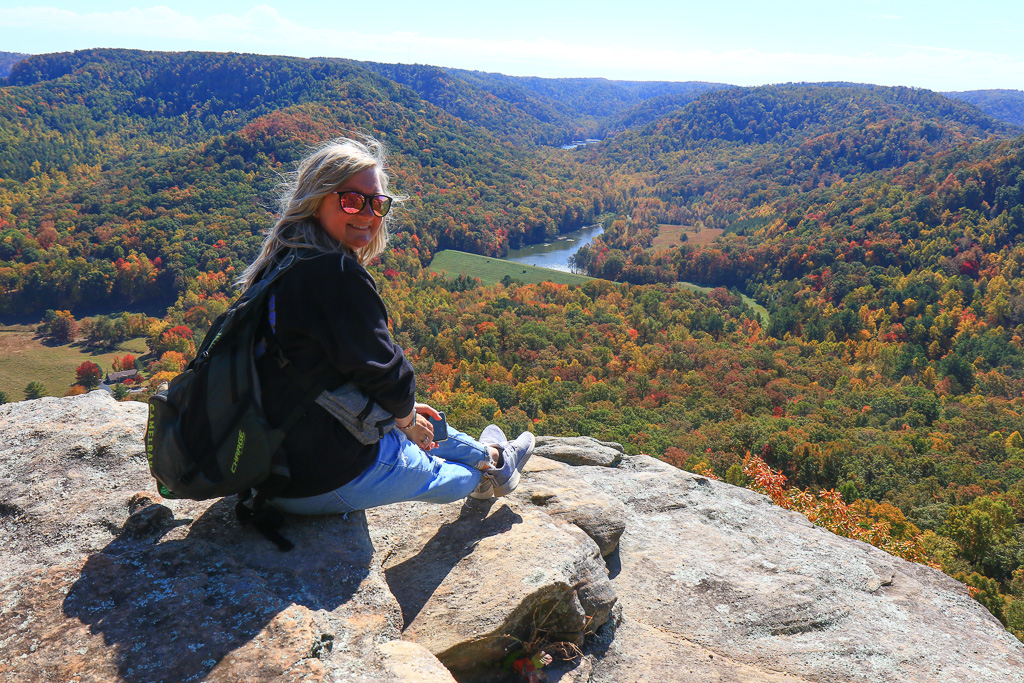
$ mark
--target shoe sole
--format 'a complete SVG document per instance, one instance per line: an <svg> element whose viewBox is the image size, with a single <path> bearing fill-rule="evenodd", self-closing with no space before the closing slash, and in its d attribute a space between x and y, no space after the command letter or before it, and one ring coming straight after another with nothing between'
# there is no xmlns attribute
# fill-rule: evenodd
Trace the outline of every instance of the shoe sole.
<svg viewBox="0 0 1024 683"><path fill-rule="evenodd" d="M501 429L495 425L489 425L481 434L479 442L487 446L495 446L507 440ZM485 442L483 438L488 434L489 430L493 437Z"/></svg>
<svg viewBox="0 0 1024 683"><path fill-rule="evenodd" d="M536 441L535 436L531 434L531 442L527 450L524 458L519 462L517 462L516 467L509 479L503 486L493 486L493 495L496 497L501 497L512 493L517 487L519 483L521 469L529 459L535 447Z"/></svg>
<svg viewBox="0 0 1024 683"><path fill-rule="evenodd" d="M470 497L479 500L486 500L494 497L494 490L492 485L485 490L475 490L470 493Z"/></svg>

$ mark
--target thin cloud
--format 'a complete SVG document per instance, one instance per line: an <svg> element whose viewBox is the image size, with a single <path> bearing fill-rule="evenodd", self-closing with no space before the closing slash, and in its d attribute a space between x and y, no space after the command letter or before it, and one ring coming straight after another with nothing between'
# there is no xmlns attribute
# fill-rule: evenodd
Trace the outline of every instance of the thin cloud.
<svg viewBox="0 0 1024 683"><path fill-rule="evenodd" d="M145 39L197 41L214 41L227 45L239 42L270 45L279 42L282 30L310 30L295 25L281 17L277 10L266 5L257 5L241 15L218 14L203 18L192 17L166 6L157 6L146 8L132 8L107 12L78 12L50 7L18 7L0 10L0 27L55 32L69 32L93 40L116 40L121 44L136 44Z"/></svg>
<svg viewBox="0 0 1024 683"><path fill-rule="evenodd" d="M241 14L222 13L201 18L164 6L103 12L79 12L48 7L0 9L0 27L7 50L44 52L16 45L18 37L52 36L54 51L103 46L166 50L198 50L251 52L309 57L336 57L387 62L422 63L511 74L556 77L600 77L637 80L701 80L747 85L793 81L848 81L954 90L1013 87L1024 82L1024 58L973 51L910 45L880 46L885 53L869 52L852 55L746 49L725 50L683 49L594 40L585 44L545 38L494 40L484 37L427 36L412 32L373 33L303 25L282 16L275 8L262 3Z"/></svg>

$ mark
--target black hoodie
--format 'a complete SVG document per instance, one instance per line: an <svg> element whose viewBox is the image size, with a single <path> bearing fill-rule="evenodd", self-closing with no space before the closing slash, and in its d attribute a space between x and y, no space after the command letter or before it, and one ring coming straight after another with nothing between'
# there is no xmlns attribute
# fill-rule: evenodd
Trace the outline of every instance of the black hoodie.
<svg viewBox="0 0 1024 683"><path fill-rule="evenodd" d="M305 379L323 378L325 366L337 373L338 385L351 380L397 418L403 418L412 413L415 401L415 380L413 371L402 350L392 341L387 325L388 313L371 276L352 255L324 254L301 259L280 278L274 289L274 333L287 358ZM284 447L291 470L291 482L279 496L293 498L320 495L350 482L377 459L378 445L362 445L336 419L314 403L285 438ZM280 423L303 394L303 389L267 356L257 362L265 409L272 424Z"/></svg>

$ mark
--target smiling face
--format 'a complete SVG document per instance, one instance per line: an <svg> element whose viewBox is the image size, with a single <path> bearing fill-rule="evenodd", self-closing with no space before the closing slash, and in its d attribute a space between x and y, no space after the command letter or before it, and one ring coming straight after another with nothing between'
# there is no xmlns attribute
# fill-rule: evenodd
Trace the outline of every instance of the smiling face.
<svg viewBox="0 0 1024 683"><path fill-rule="evenodd" d="M355 214L346 213L341 208L338 194L333 193L325 196L317 212L320 225L331 237L353 252L370 244L381 227L383 219L373 214L368 201L361 211ZM370 167L354 174L335 189L337 192L354 191L367 195L383 194L383 190L376 167Z"/></svg>

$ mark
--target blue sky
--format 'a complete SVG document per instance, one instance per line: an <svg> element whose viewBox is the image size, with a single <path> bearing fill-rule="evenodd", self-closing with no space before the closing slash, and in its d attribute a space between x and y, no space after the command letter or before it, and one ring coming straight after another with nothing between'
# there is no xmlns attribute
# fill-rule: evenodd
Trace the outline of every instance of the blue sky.
<svg viewBox="0 0 1024 683"><path fill-rule="evenodd" d="M944 1L864 0L854 4L824 0L767 3L744 0L701 2L648 0L576 3L536 0L517 0L513 3L405 0L366 4L269 0L265 2L177 0L166 4L136 0L75 2L63 0L0 0L0 51L39 53L99 47L118 47L173 51L198 50L337 57L388 62L419 63L542 77L599 77L636 80L711 81L745 85L799 81L837 80L920 87L943 91L997 88L1024 89L1024 2L1013 0Z"/></svg>

